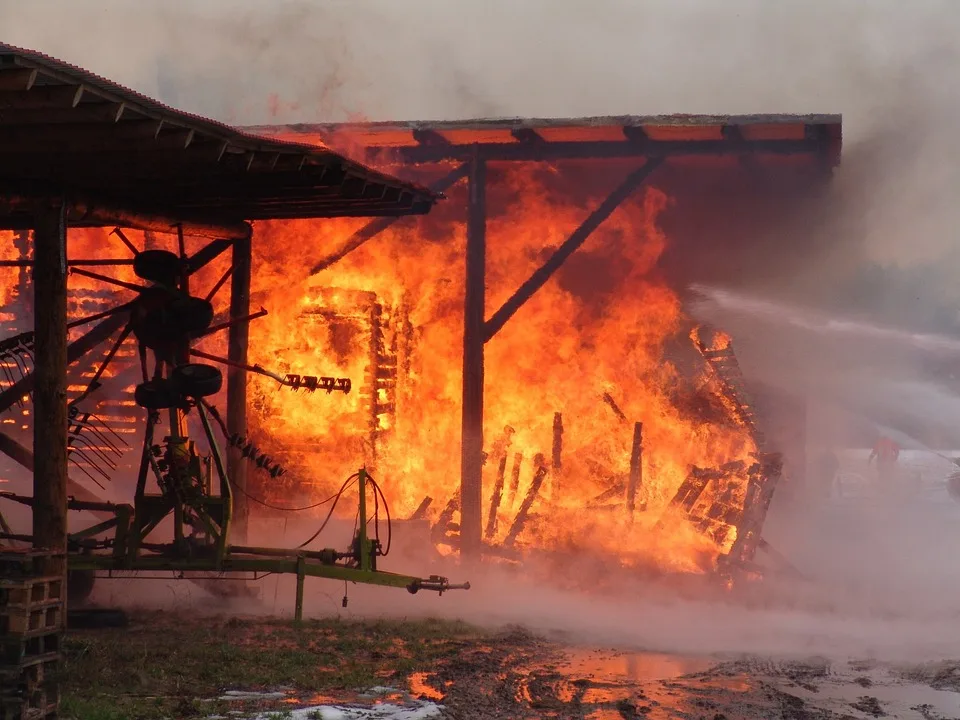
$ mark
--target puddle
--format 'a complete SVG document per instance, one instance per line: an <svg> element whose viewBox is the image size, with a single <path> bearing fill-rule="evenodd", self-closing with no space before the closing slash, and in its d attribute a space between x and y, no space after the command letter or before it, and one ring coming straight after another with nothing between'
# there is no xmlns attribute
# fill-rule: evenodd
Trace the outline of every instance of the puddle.
<svg viewBox="0 0 960 720"><path fill-rule="evenodd" d="M567 660L557 665L557 669L564 674L617 683L627 682L636 683L653 682L678 678L689 674L705 672L717 664L715 660L651 653L634 653L606 650L572 650L567 652Z"/></svg>

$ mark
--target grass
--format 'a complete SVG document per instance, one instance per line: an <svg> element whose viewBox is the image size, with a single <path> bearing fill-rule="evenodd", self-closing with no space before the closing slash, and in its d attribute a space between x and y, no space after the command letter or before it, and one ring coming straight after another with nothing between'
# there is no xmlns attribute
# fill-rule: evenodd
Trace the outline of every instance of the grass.
<svg viewBox="0 0 960 720"><path fill-rule="evenodd" d="M429 670L485 637L482 631L462 623L434 620L412 621L348 621L333 619L300 622L255 618L176 617L168 613L152 612L132 615L129 628L71 632L65 639L61 716L67 720L152 720L209 716L231 710L267 710L263 702L210 701L228 690L260 691L285 689L306 700L317 694L345 692L383 684L404 689L410 673ZM277 718L285 717L281 707Z"/></svg>

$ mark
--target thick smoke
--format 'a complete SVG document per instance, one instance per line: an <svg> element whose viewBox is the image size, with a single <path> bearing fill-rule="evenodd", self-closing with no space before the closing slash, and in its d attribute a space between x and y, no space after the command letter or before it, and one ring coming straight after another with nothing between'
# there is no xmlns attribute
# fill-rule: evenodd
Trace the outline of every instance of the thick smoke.
<svg viewBox="0 0 960 720"><path fill-rule="evenodd" d="M1 40L63 58L181 108L239 125L347 120L453 119L486 116L568 117L625 114L843 113L846 157L828 196L808 207L778 234L754 239L758 243L784 243L777 282L739 278L737 283L770 299L927 331L956 331L960 261L953 235L959 225L960 137L954 129L960 79L960 9L954 1L822 0L803 2L663 0L640 3L629 0L486 0L482 2L260 2L256 0L121 0L75 3L68 0L0 0ZM705 301L697 309L702 316L731 329L744 348L744 363L766 379L794 390L811 387L845 413L859 414L878 428L898 406L960 428L960 401L922 375L923 350L901 347L887 364L853 336L846 344ZM940 572L950 558L928 550L956 540L917 530L934 527L926 515L896 516L887 512L840 519L818 515L815 543L808 526L783 526L778 538L809 574L838 584L865 608L901 613L946 612L924 601L957 593L960 582ZM762 624L750 617L729 627L763 627L763 649L784 648L814 625L809 617L768 615ZM558 625L577 615L584 606L568 597L553 604ZM676 643L678 635L637 631L636 642ZM631 609L598 630L620 639ZM708 622L683 637L710 649ZM676 607L655 616L683 625L691 615ZM515 604L514 618L534 618L532 602ZM737 649L738 639L715 635L717 649ZM878 638L884 629L877 623L863 625L865 638ZM949 652L937 643L931 653Z"/></svg>

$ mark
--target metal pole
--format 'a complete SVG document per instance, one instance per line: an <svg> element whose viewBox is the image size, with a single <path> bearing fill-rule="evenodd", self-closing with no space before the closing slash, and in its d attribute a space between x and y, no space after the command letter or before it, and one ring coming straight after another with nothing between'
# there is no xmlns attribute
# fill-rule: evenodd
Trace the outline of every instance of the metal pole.
<svg viewBox="0 0 960 720"><path fill-rule="evenodd" d="M249 316L251 271L251 235L234 240L232 251L232 263L230 311L231 319ZM243 459L240 448L230 447L227 458L227 473L234 487L239 490L233 497L233 541L237 543L246 542L249 517L249 509L246 496L248 464ZM226 425L229 433L245 436L247 432L246 396L247 384L247 371L232 365L227 374L227 394ZM248 355L249 323L239 322L229 326L228 349L228 360L240 365L247 365Z"/></svg>
<svg viewBox="0 0 960 720"><path fill-rule="evenodd" d="M67 404L67 294L66 207L62 199L39 210L35 219L33 276L35 317L34 424L33 538L35 547L65 553L67 540L68 425ZM57 570L62 573L66 570L64 557Z"/></svg>
<svg viewBox="0 0 960 720"><path fill-rule="evenodd" d="M482 495L484 352L486 202L485 197L486 166L479 154L479 146L475 146L469 174L469 198L467 232L464 322L462 418L461 453L461 557L478 558L482 548Z"/></svg>

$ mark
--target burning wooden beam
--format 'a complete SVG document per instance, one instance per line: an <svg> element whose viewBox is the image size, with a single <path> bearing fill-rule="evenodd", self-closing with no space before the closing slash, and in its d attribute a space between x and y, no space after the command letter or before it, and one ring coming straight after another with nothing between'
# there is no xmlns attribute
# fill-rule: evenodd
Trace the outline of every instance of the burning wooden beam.
<svg viewBox="0 0 960 720"><path fill-rule="evenodd" d="M370 222L356 232L346 241L342 247L326 256L314 265L310 272L311 276L319 273L335 264L370 240L396 223L402 216L379 218ZM468 175L470 163L464 163L459 165L452 171L442 178L429 185L430 190L436 192L444 192Z"/></svg>
<svg viewBox="0 0 960 720"><path fill-rule="evenodd" d="M433 501L432 497L426 496L414 512L408 519L410 521L421 520L425 518L428 510Z"/></svg>
<svg viewBox="0 0 960 720"><path fill-rule="evenodd" d="M629 479L627 490L627 496L626 500L628 513L632 517L635 511L637 492L642 488L642 423L638 422L634 424ZM640 508L645 510L645 504Z"/></svg>
<svg viewBox="0 0 960 720"><path fill-rule="evenodd" d="M522 452L517 451L514 455L512 471L511 472L511 478L509 498L509 504L512 508L516 501L516 497L519 490L519 482L522 466L523 456Z"/></svg>
<svg viewBox="0 0 960 720"><path fill-rule="evenodd" d="M564 432L562 414L556 411L553 420L552 467L553 471L553 487L555 495L559 495L560 485L560 473L562 469L562 459L563 437Z"/></svg>
<svg viewBox="0 0 960 720"><path fill-rule="evenodd" d="M485 537L488 541L496 535L498 524L498 515L504 490L506 468L511 440L514 430L511 426L507 426L504 430L504 434L498 441L493 451L493 455L497 460L497 477L494 489L492 494L485 533Z"/></svg>
<svg viewBox="0 0 960 720"><path fill-rule="evenodd" d="M530 510L538 495L548 471L543 454L537 454L534 459L536 470L529 489L503 544L506 547L512 547L517 537L524 528L528 519Z"/></svg>
<svg viewBox="0 0 960 720"><path fill-rule="evenodd" d="M467 234L464 318L461 457L461 553L463 557L479 557L482 543L482 488L483 416L485 316L486 180L486 164L477 154L470 165Z"/></svg>
<svg viewBox="0 0 960 720"><path fill-rule="evenodd" d="M563 264L591 235L648 177L662 162L662 158L654 157L647 159L644 165L629 174L625 180L609 195L557 249L545 263L533 273L501 307L483 324L483 341L488 343L522 305L542 287Z"/></svg>

